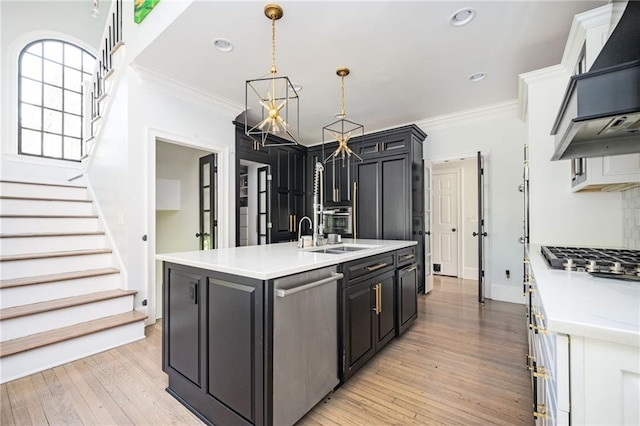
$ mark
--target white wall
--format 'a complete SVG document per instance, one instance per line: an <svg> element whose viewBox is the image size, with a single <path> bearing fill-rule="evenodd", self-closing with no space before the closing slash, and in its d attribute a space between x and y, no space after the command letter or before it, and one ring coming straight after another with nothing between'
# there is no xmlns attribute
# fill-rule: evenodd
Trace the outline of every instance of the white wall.
<svg viewBox="0 0 640 426"><path fill-rule="evenodd" d="M584 246L619 246L623 245L622 232L622 198L620 192L571 192L570 162L568 160L550 161L554 147L554 139L550 132L558 111L561 100L569 80L569 74L560 66L537 71L521 76L527 85L527 127L526 132L530 155L530 242L547 245Z"/></svg>
<svg viewBox="0 0 640 426"><path fill-rule="evenodd" d="M477 206L477 159L465 159L467 160L449 161L433 165L433 171L444 171L459 170L461 181L459 184L460 192L460 203L459 207L460 227L458 236L460 241L459 258L459 276L465 279L477 279L478 269L477 270L478 261L477 238L473 237L472 233L477 230L478 223Z"/></svg>
<svg viewBox="0 0 640 426"><path fill-rule="evenodd" d="M486 279L485 296L492 299L523 303L521 276L516 271L522 271L523 246L517 241L523 234L523 222L522 195L517 188L522 181L524 132L524 125L517 117L516 101L492 106L481 109L428 119L417 123L428 135L424 148L424 158L436 162L474 156L480 150L485 157L485 209L486 223L485 230L489 233L486 240L485 275ZM505 270L511 270L511 279L506 279Z"/></svg>

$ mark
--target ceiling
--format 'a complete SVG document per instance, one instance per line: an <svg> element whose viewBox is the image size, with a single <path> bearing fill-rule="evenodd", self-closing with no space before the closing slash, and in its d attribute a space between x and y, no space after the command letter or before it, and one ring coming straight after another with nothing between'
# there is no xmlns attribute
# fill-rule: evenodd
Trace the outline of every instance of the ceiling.
<svg viewBox="0 0 640 426"><path fill-rule="evenodd" d="M518 74L560 63L574 15L601 6L607 1L283 1L284 17L276 22L276 60L279 76L286 76L303 87L300 93L300 142L309 145L322 141L322 127L333 121L340 110L340 79L335 73L337 67L347 66L352 72L345 80L346 111L349 118L365 126L366 133L441 115L517 99ZM266 2L248 1L206 1L196 0L135 60L138 64L236 105L241 111L245 97L245 81L268 74L271 62L271 23L262 13ZM449 24L450 15L464 7L472 7L476 12L475 18L467 25L456 27ZM231 52L219 52L211 42L219 36L228 40L235 46ZM478 72L487 73L484 80L472 84L467 77Z"/></svg>

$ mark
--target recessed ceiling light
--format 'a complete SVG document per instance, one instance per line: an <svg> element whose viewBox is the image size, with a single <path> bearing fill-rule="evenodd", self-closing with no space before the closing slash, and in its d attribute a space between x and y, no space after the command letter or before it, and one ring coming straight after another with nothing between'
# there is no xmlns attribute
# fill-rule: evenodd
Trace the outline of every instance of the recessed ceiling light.
<svg viewBox="0 0 640 426"><path fill-rule="evenodd" d="M469 80L472 82L478 82L482 80L486 77L486 74L481 72L477 73L475 73L469 76Z"/></svg>
<svg viewBox="0 0 640 426"><path fill-rule="evenodd" d="M219 50L223 52L229 52L233 50L233 46L231 42L223 38L218 38L213 40L213 45Z"/></svg>
<svg viewBox="0 0 640 426"><path fill-rule="evenodd" d="M466 24L470 22L474 18L476 13L473 8L464 8L457 11L452 14L449 20L451 25L456 26L461 26Z"/></svg>

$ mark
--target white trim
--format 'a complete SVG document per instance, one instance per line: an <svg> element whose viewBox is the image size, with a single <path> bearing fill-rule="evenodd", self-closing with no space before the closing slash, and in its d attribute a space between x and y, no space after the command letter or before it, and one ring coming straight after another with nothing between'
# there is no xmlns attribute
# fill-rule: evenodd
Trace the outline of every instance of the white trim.
<svg viewBox="0 0 640 426"><path fill-rule="evenodd" d="M522 121L526 121L528 100L528 89L529 83L558 76L569 76L569 71L562 65L556 65L525 73L518 75L518 118Z"/></svg>
<svg viewBox="0 0 640 426"><path fill-rule="evenodd" d="M147 246L144 273L147 286L147 313L148 317L145 321L146 325L154 324L157 320L156 313L156 199L156 144L158 140L174 144L205 151L217 154L218 180L218 229L226 228L226 232L218 232L218 248L229 247L231 236L236 231L230 226L226 226L230 221L230 212L228 208L231 195L228 189L229 181L232 177L232 156L231 147L172 133L155 128L145 127L146 171L146 191L147 199L145 200L147 224L146 223Z"/></svg>
<svg viewBox="0 0 640 426"><path fill-rule="evenodd" d="M613 9L613 4L609 4L596 8L574 16L574 17L561 62L561 65L570 73L576 65L583 46L585 43L588 31L604 25L609 26ZM596 57L588 58L588 65L590 66Z"/></svg>
<svg viewBox="0 0 640 426"><path fill-rule="evenodd" d="M209 108L225 115L231 114L235 117L244 111L245 106L234 102L228 99L213 95L197 88L174 79L166 75L159 71L137 64L132 64L131 68L135 73L138 80L142 85L188 102Z"/></svg>

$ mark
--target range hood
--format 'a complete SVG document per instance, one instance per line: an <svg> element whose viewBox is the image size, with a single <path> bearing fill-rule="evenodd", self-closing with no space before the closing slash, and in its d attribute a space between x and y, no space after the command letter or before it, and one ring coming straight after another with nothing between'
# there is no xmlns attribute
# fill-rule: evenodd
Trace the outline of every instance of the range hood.
<svg viewBox="0 0 640 426"><path fill-rule="evenodd" d="M555 149L551 160L593 157L634 153L640 153L640 1L629 0L620 20L588 72L572 76L570 80L557 117L551 132L555 137Z"/></svg>

